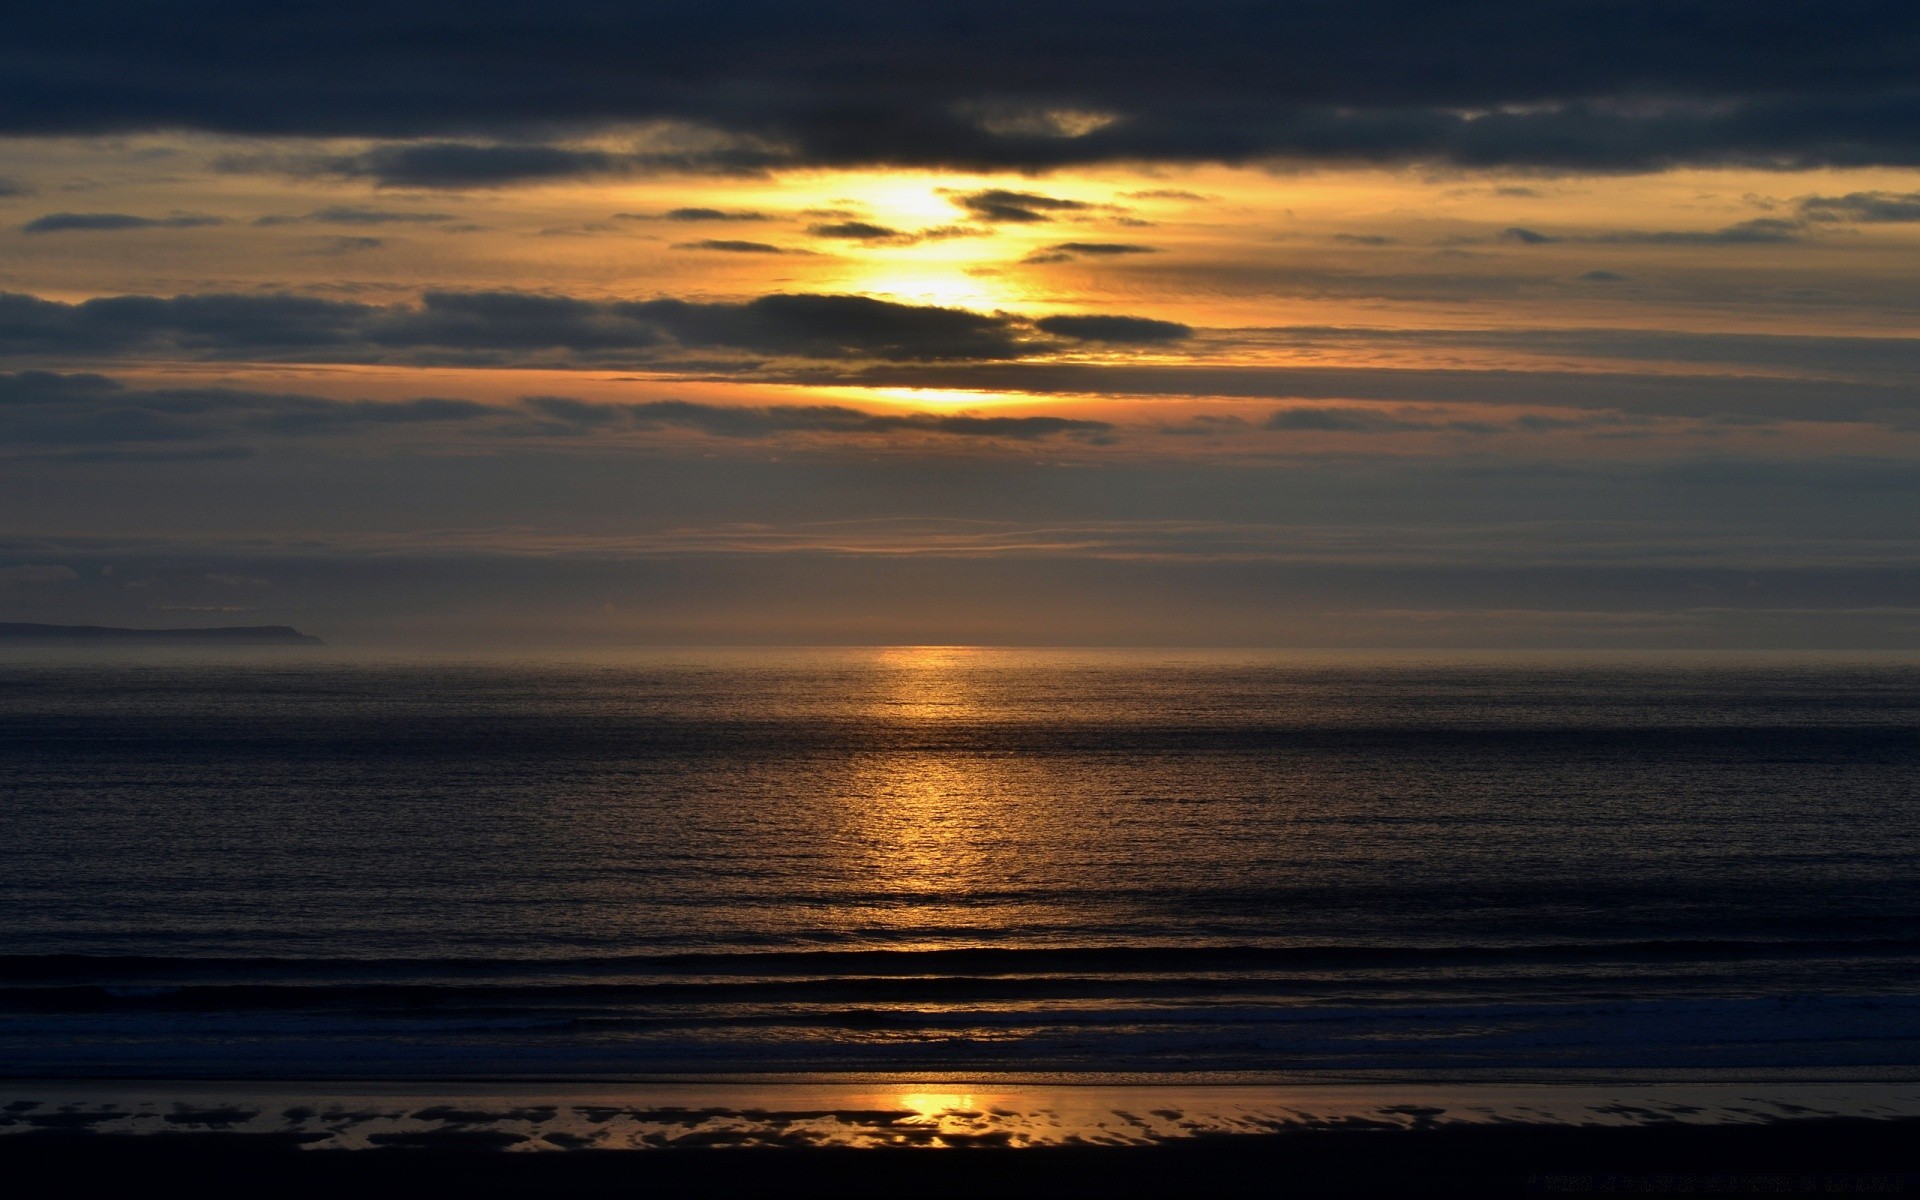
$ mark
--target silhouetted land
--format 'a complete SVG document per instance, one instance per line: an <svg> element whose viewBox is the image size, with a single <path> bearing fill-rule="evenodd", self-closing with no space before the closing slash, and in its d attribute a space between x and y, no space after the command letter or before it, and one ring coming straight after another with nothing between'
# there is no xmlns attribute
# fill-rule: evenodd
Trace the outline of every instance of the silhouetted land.
<svg viewBox="0 0 1920 1200"><path fill-rule="evenodd" d="M1204 1138L1161 1146L927 1149L687 1149L504 1154L487 1138L454 1134L374 1151L302 1151L300 1137L210 1133L125 1137L41 1132L0 1138L0 1176L57 1181L63 1194L95 1195L148 1190L162 1180L204 1196L400 1196L591 1195L948 1198L1230 1196L1352 1197L1818 1195L1909 1195L1920 1183L1915 1167L1920 1120L1810 1120L1715 1126L1672 1124L1624 1128L1504 1125Z"/></svg>
<svg viewBox="0 0 1920 1200"><path fill-rule="evenodd" d="M69 645L141 644L168 645L324 645L321 639L300 632L289 626L236 626L192 628L139 629L95 626L24 623L0 623L0 644Z"/></svg>

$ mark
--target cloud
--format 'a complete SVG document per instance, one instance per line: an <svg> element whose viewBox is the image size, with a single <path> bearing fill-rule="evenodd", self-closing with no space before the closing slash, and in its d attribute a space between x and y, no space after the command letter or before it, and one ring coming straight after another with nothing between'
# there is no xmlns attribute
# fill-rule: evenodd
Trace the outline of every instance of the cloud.
<svg viewBox="0 0 1920 1200"><path fill-rule="evenodd" d="M1022 260L1028 263L1038 264L1068 262L1084 256L1107 257L1157 253L1158 247L1129 243L1087 242L1074 241L1055 244L1029 254Z"/></svg>
<svg viewBox="0 0 1920 1200"><path fill-rule="evenodd" d="M1798 209L1804 220L1825 222L1894 223L1920 222L1920 193L1856 192L1840 196L1827 197L1817 196L1806 197L1799 202Z"/></svg>
<svg viewBox="0 0 1920 1200"><path fill-rule="evenodd" d="M1091 207L1087 203L1033 193L996 189L989 189L952 197L953 202L967 211L974 219L989 222L1031 223L1049 221L1052 213L1082 211Z"/></svg>
<svg viewBox="0 0 1920 1200"><path fill-rule="evenodd" d="M1756 218L1715 230L1653 231L1627 231L1595 235L1551 235L1524 227L1510 227L1500 231L1499 240L1525 245L1540 245L1566 243L1590 244L1669 245L1711 246L1724 245L1742 246L1798 242L1806 228L1806 221L1780 218Z"/></svg>
<svg viewBox="0 0 1920 1200"><path fill-rule="evenodd" d="M808 227L807 233L817 237L870 242L910 240L912 235L896 229L863 221L851 220L840 222L815 224Z"/></svg>
<svg viewBox="0 0 1920 1200"><path fill-rule="evenodd" d="M1424 428L1423 424L1396 419L1368 409L1352 408L1322 408L1303 407L1277 410L1262 423L1264 428L1283 431L1334 432L1385 432Z"/></svg>
<svg viewBox="0 0 1920 1200"><path fill-rule="evenodd" d="M307 253L319 255L344 255L382 248L386 243L385 239L368 236L337 236L320 239L311 245Z"/></svg>
<svg viewBox="0 0 1920 1200"><path fill-rule="evenodd" d="M27 371L0 375L0 443L11 448L53 446L104 446L162 442L214 442L253 435L296 436L340 430L352 426L391 426L470 421L496 411L472 401L432 398L395 401L343 401L307 396L214 388L136 389L102 375Z"/></svg>
<svg viewBox="0 0 1920 1200"><path fill-rule="evenodd" d="M761 222L769 219L764 213L748 210L730 211L707 207L683 207L670 210L660 215L658 219L680 222ZM625 217L633 217L637 214L616 214Z"/></svg>
<svg viewBox="0 0 1920 1200"><path fill-rule="evenodd" d="M905 246L925 241L940 241L954 238L991 236L993 231L979 226L961 225L932 226L909 232L861 220L847 220L810 225L807 232L817 237L860 242L869 245Z"/></svg>
<svg viewBox="0 0 1920 1200"><path fill-rule="evenodd" d="M1549 244L1563 239L1523 227L1510 227L1501 231L1500 240L1529 245Z"/></svg>
<svg viewBox="0 0 1920 1200"><path fill-rule="evenodd" d="M491 188L539 181L628 172L635 168L631 160L608 152L532 144L511 145L437 142L378 147L358 154L334 157L304 164L311 173L370 179L380 186L440 189Z"/></svg>
<svg viewBox="0 0 1920 1200"><path fill-rule="evenodd" d="M949 240L953 238L990 237L994 235L994 230L976 225L952 224L922 228L913 235L916 240L933 241Z"/></svg>
<svg viewBox="0 0 1920 1200"><path fill-rule="evenodd" d="M1105 442L1114 431L1108 422L1048 416L985 416L967 413L874 413L839 405L724 406L675 400L615 403L551 396L527 397L514 404L496 405L455 398L427 397L391 401L347 400L222 388L132 388L101 374L0 373L0 448L37 457L73 449L124 457L128 449L156 443L203 443L231 454L263 440L314 438L381 438L429 427L439 439L454 431L469 438L532 441L678 429L726 439L761 440L791 435L862 437L907 434L1028 441L1059 437ZM167 458L191 457L176 451ZM151 462L154 454L135 452Z"/></svg>
<svg viewBox="0 0 1920 1200"><path fill-rule="evenodd" d="M1647 419L1610 412L1586 414L1572 417L1532 414L1503 419L1465 418L1443 415L1444 410L1425 408L1383 409L1379 408L1302 406L1275 410L1261 425L1271 431L1382 434L1409 432L1434 432L1475 435L1558 432L1567 430L1645 426Z"/></svg>
<svg viewBox="0 0 1920 1200"><path fill-rule="evenodd" d="M204 227L225 224L226 218L205 215L179 214L161 218L155 218L119 213L91 213L57 212L38 217L21 226L21 231L30 234L41 234L61 232L105 232L165 228L171 229Z"/></svg>
<svg viewBox="0 0 1920 1200"><path fill-rule="evenodd" d="M873 359L898 362L1014 359L1047 349L1025 322L1008 315L892 302L857 296L774 294L744 302L604 301L511 292L428 292L417 305L376 305L289 295L106 296L74 304L0 292L0 355L64 358L129 354L197 359L272 361L457 361L476 364L531 361L557 354L565 361L643 363L658 354L693 347L812 359Z"/></svg>
<svg viewBox="0 0 1920 1200"><path fill-rule="evenodd" d="M441 223L457 219L453 214L434 212L421 212L377 209L355 206L332 206L307 213L303 219L313 223L348 225L415 224Z"/></svg>
<svg viewBox="0 0 1920 1200"><path fill-rule="evenodd" d="M1632 232L1604 235L1589 240L1599 243L1706 245L1749 245L1789 243L1799 240L1805 225L1799 221L1774 218L1756 218L1716 230L1704 231L1680 231Z"/></svg>
<svg viewBox="0 0 1920 1200"><path fill-rule="evenodd" d="M1297 401L1366 401L1435 404L1530 406L1609 411L1650 416L1892 424L1911 419L1917 404L1907 372L1886 379L1779 378L1741 373L1663 373L1655 371L1503 370L1299 366L1243 367L1156 363L978 362L868 365L846 370L801 369L780 377L821 385L937 388L1058 395L1237 397ZM1911 345L1898 348L1899 362L1914 352Z"/></svg>
<svg viewBox="0 0 1920 1200"><path fill-rule="evenodd" d="M0 198L7 198L27 196L35 194L35 190L29 185L19 180L10 177L0 176Z"/></svg>
<svg viewBox="0 0 1920 1200"><path fill-rule="evenodd" d="M703 250L751 254L787 254L796 252L772 244L753 241L725 239L703 239L697 241L673 244L673 249L692 250Z"/></svg>
<svg viewBox="0 0 1920 1200"><path fill-rule="evenodd" d="M1181 340L1190 337L1193 332L1191 327L1173 322L1136 317L1101 315L1062 315L1038 319L1034 325L1043 332L1078 340L1123 344L1150 344Z"/></svg>
<svg viewBox="0 0 1920 1200"><path fill-rule="evenodd" d="M775 294L739 304L661 300L616 306L620 311L656 325L683 346L740 348L766 353L818 359L874 358L893 361L988 360L1018 358L1030 352L1012 318L944 307L906 305L864 297L803 294Z"/></svg>
<svg viewBox="0 0 1920 1200"><path fill-rule="evenodd" d="M690 428L715 436L759 439L783 433L878 434L908 432L1009 439L1026 441L1068 435L1105 441L1114 428L1108 422L1045 416L1016 417L926 413L876 414L841 406L820 405L737 408L669 400L626 406L625 418L639 428L674 426Z"/></svg>
<svg viewBox="0 0 1920 1200"><path fill-rule="evenodd" d="M266 11L240 0L192 0L151 10L107 0L71 0L10 27L0 98L0 134L31 135L194 129L259 136L392 139L337 168L390 185L479 187L636 170L888 165L1031 171L1098 162L1401 161L1571 171L1656 169L1682 162L1779 168L1920 164L1920 13L1890 3L1733 5L1720 0L1579 0L1560 4L1491 0L1465 8L1396 0L1302 7L1207 0L1185 5L1119 0L1095 28L1070 0L935 0L910 6L831 0L797 9L768 0L670 1L629 10L585 0L552 0L532 30L522 7L499 0L407 6L340 0L321 22L304 10ZM552 130L678 129L676 145L632 154L539 142ZM186 29L221 29L219 39L189 38Z"/></svg>
<svg viewBox="0 0 1920 1200"><path fill-rule="evenodd" d="M1113 256L1152 253L1157 252L1157 247L1130 243L1086 242L1074 241L1052 245L1049 249L1056 252L1096 256Z"/></svg>
<svg viewBox="0 0 1920 1200"><path fill-rule="evenodd" d="M369 180L377 187L440 190L491 189L601 177L664 172L753 175L783 162L781 155L754 146L709 137L692 139L692 147L676 146L670 138L666 148L637 147L618 150L539 142L416 141L381 144L355 153L332 155L272 153L226 155L215 162L216 169L236 173L273 173Z"/></svg>

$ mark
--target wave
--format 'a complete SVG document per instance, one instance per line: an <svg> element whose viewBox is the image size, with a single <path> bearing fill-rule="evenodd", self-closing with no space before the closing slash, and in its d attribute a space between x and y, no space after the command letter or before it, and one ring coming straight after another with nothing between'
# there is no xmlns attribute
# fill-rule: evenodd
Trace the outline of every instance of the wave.
<svg viewBox="0 0 1920 1200"><path fill-rule="evenodd" d="M351 957L45 954L0 955L0 982L27 982L191 979L211 976L374 977L422 972L476 978L507 975L587 975L876 976L945 973L979 976L1083 972L1099 974L1230 971L1399 964L1508 963L1646 962L1800 958L1903 957L1920 955L1920 937L1652 939L1493 944L1343 944L1183 946L944 947L922 949L748 950L616 955L488 957Z"/></svg>

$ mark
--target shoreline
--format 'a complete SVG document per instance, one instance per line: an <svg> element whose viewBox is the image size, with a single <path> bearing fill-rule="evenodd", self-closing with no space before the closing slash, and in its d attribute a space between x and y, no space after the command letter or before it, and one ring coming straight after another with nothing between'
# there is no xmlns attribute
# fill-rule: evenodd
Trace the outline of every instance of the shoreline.
<svg viewBox="0 0 1920 1200"><path fill-rule="evenodd" d="M1398 1132L1480 1128L1593 1129L1746 1127L1818 1120L1920 1123L1920 1080L1675 1080L1655 1082L1438 1082L1194 1083L1168 1080L1019 1083L973 1078L891 1076L880 1079L713 1078L654 1082L532 1082L89 1080L0 1081L0 1143L62 1132L120 1139L202 1136L291 1141L308 1150L367 1151L389 1146L486 1143L504 1153L731 1148L933 1149L965 1146L1019 1149L1080 1146L1153 1147L1211 1139L1359 1131Z"/></svg>
<svg viewBox="0 0 1920 1200"><path fill-rule="evenodd" d="M971 1081L933 1084L703 1083L628 1085L494 1085L15 1082L0 1084L0 1176L52 1182L77 1195L168 1186L207 1196L613 1195L945 1198L1222 1196L1377 1197L1896 1195L1920 1192L1920 1084L1402 1085L1055 1085L989 1089Z"/></svg>

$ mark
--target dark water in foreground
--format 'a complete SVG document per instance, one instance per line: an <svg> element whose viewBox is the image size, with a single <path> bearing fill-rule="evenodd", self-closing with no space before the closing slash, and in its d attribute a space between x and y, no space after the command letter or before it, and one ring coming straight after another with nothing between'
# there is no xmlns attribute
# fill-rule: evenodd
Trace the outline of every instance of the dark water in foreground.
<svg viewBox="0 0 1920 1200"><path fill-rule="evenodd" d="M1494 1067L1546 1077L1591 1068L1861 1068L1920 1064L1920 666L1853 662L1391 662L963 651L662 655L616 664L371 664L271 655L227 662L0 660L0 1071L18 1076L592 1076L727 1071L1444 1073Z"/></svg>

